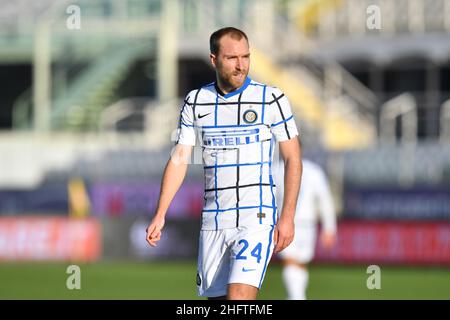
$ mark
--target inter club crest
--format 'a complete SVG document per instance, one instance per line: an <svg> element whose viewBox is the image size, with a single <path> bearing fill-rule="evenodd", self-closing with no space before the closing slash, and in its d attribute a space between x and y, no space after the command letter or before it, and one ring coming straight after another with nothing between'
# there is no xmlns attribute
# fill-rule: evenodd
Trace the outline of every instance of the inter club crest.
<svg viewBox="0 0 450 320"><path fill-rule="evenodd" d="M250 124L255 123L258 117L257 113L254 110L250 109L248 110L246 110L243 115L243 118L246 123Z"/></svg>

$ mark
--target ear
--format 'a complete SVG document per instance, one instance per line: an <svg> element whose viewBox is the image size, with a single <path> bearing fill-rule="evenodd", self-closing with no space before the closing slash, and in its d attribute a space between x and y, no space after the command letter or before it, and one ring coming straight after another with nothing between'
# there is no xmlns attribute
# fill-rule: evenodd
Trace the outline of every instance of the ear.
<svg viewBox="0 0 450 320"><path fill-rule="evenodd" d="M216 68L216 64L217 60L216 56L214 54L210 53L210 58L211 64L212 64L214 68Z"/></svg>

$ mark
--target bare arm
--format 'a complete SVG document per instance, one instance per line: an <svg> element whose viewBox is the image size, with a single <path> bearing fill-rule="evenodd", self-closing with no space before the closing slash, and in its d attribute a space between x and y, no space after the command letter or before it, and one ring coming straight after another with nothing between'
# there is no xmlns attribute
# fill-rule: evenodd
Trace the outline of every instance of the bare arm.
<svg viewBox="0 0 450 320"><path fill-rule="evenodd" d="M284 191L282 211L275 230L274 240L276 245L275 252L281 251L291 243L294 237L294 218L300 186L302 170L301 155L301 148L297 137L296 137L286 141L280 142L280 151L285 163L284 178Z"/></svg>
<svg viewBox="0 0 450 320"><path fill-rule="evenodd" d="M175 147L174 153L168 161L163 175L160 194L157 208L154 216L147 229L147 241L151 246L155 246L161 237L161 230L163 229L165 221L165 217L170 204L181 185L185 177L189 160L192 150L192 146L177 144Z"/></svg>

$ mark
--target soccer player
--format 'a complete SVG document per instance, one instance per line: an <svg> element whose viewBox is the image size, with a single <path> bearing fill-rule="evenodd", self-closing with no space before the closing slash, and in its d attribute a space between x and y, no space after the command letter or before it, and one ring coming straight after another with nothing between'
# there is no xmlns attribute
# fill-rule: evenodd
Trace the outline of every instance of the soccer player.
<svg viewBox="0 0 450 320"><path fill-rule="evenodd" d="M305 300L309 276L307 266L314 256L317 230L317 212L319 212L323 229L321 235L321 244L327 249L331 248L336 243L336 215L330 190L326 175L320 166L308 160L303 159L303 168L300 194L298 200L295 218L295 234L293 242L282 252L278 255L282 258L283 269L282 274L284 284L288 295L288 299L293 300ZM277 200L281 206L283 187L283 165L281 161L274 165L274 179L278 187L277 192Z"/></svg>
<svg viewBox="0 0 450 320"><path fill-rule="evenodd" d="M255 299L263 281L267 267L273 253L281 251L292 241L294 234L294 216L301 178L301 152L297 129L287 97L278 89L249 79L250 53L248 38L244 32L236 28L228 27L215 31L210 38L210 60L216 72L216 81L190 92L186 97L181 112L177 141L174 151L165 168L158 205L154 216L147 229L147 241L152 246L156 246L161 237L166 212L185 175L193 146L198 145L202 148L205 182L204 207L202 213L202 227L200 232L197 280L198 295L214 299ZM271 173L275 140L279 142L280 152L284 159L286 175L283 211L278 215L275 196L276 192Z"/></svg>

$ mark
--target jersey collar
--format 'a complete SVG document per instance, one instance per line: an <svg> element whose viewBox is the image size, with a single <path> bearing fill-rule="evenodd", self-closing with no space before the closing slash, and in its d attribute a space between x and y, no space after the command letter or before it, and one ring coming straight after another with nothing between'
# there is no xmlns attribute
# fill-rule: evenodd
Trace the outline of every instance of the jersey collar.
<svg viewBox="0 0 450 320"><path fill-rule="evenodd" d="M247 88L251 81L250 77L247 77L243 85L239 88L233 91L226 94L223 93L220 89L217 84L217 82L214 83L215 89L217 92L218 93L225 98L229 98L242 92Z"/></svg>

